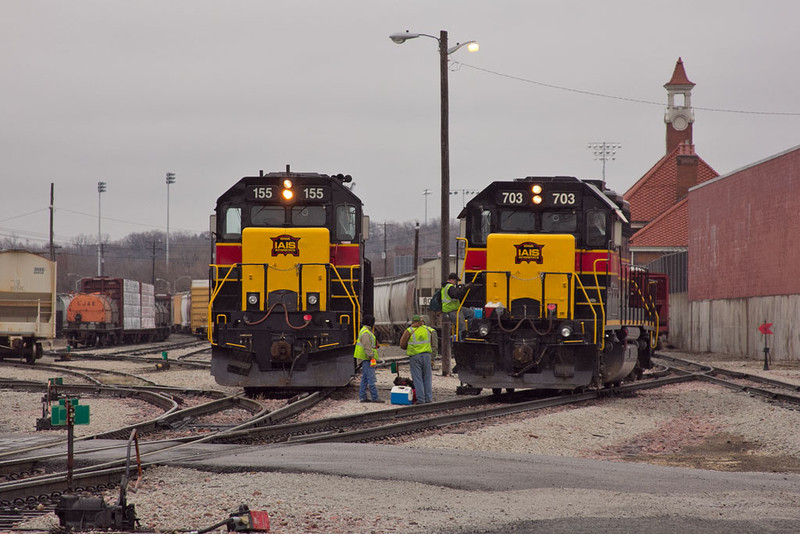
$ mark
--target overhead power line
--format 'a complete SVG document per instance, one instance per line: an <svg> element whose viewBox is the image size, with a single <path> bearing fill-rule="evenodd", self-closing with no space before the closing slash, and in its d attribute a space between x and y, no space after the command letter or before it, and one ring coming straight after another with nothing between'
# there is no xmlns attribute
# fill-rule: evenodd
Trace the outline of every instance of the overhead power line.
<svg viewBox="0 0 800 534"><path fill-rule="evenodd" d="M557 90L590 96L636 103L663 107L665 103L606 94L592 91L576 89L537 81L517 76L511 75L464 63L454 62L460 67L466 67L489 74L526 83ZM694 110L722 113L729 113L774 116L800 116L800 112L780 112L758 111L739 110L699 107L693 106Z"/></svg>

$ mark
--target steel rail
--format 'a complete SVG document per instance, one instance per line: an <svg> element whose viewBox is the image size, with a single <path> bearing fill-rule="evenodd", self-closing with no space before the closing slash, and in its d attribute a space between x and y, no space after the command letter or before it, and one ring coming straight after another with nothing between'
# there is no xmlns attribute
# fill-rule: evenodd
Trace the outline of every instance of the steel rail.
<svg viewBox="0 0 800 534"><path fill-rule="evenodd" d="M312 394L276 411L258 415L232 429L213 432L201 436L144 443L148 445L164 443L165 447L157 447L150 451L140 454L140 458L171 452L190 446L213 441L213 437L235 430L243 429L249 425L254 426L280 421L293 416L297 413L316 404L328 396L334 390L324 390ZM17 499L64 491L67 484L67 472L58 472L0 484L0 501ZM125 472L126 459L122 458L107 462L73 470L73 480L84 485L110 484L115 482L113 477L121 475ZM162 465L169 462L161 460L147 462L143 462L141 466ZM126 449L128 445L122 444L101 450L116 449ZM193 458L197 455L193 454L187 457ZM64 457L63 453L54 456Z"/></svg>
<svg viewBox="0 0 800 534"><path fill-rule="evenodd" d="M338 433L328 433L323 435L299 437L291 440L292 443L329 442L354 442L381 439L395 435L415 432L427 429L498 417L545 408L583 402L609 396L665 386L666 385L696 380L696 375L689 374L682 376L657 379L650 381L562 396L533 400L505 406L495 406L474 412L444 415L372 428Z"/></svg>

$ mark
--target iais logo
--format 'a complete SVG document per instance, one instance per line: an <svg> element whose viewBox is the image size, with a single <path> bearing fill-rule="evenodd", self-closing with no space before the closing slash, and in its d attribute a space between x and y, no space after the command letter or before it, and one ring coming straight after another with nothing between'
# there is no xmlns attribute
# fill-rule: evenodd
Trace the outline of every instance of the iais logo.
<svg viewBox="0 0 800 534"><path fill-rule="evenodd" d="M283 255L288 256L288 255L299 256L299 247L298 243L301 238L286 234L275 237L272 237L273 245L271 256Z"/></svg>
<svg viewBox="0 0 800 534"><path fill-rule="evenodd" d="M538 264L543 263L543 259L542 250L545 245L538 245L532 242L523 242L523 243L515 245L516 251L515 264L519 264L523 262L534 262Z"/></svg>

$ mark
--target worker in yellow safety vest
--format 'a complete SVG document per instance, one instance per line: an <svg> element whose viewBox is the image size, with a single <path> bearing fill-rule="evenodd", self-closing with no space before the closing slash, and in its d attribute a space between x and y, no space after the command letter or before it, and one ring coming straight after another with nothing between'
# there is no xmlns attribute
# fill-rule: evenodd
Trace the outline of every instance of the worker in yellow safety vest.
<svg viewBox="0 0 800 534"><path fill-rule="evenodd" d="M379 359L377 346L378 346L376 337L373 332L375 320L373 316L369 315L364 315L362 319L362 327L359 333L353 357L360 361L361 367L361 379L359 393L360 402L365 403L369 402L378 403L382 403L385 401L379 399L376 383L375 367ZM373 400L368 399L368 390Z"/></svg>
<svg viewBox="0 0 800 534"><path fill-rule="evenodd" d="M462 306L459 313L459 307L466 294L467 290L474 284L458 285L460 278L457 274L453 272L448 275L447 281L441 289L442 312L447 314L451 324L458 325L458 332L462 333L461 337L463 338L469 328L474 317L474 312L471 307Z"/></svg>
<svg viewBox="0 0 800 534"><path fill-rule="evenodd" d="M400 341L400 347L406 349L409 359L411 375L418 403L427 403L432 402L432 372L431 363L434 341L438 345L436 331L424 324L421 315L413 315L411 326L404 331Z"/></svg>

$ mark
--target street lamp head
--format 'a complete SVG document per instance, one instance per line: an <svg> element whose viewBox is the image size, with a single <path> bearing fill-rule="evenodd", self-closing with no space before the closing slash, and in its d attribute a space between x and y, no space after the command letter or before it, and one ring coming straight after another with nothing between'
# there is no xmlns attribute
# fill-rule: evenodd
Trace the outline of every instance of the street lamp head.
<svg viewBox="0 0 800 534"><path fill-rule="evenodd" d="M447 52L448 56L466 45L468 52L477 52L479 49L479 43L473 40L462 43L457 43L453 47L448 48Z"/></svg>
<svg viewBox="0 0 800 534"><path fill-rule="evenodd" d="M167 173L166 174L166 184L169 185L175 183L175 173L169 172Z"/></svg>
<svg viewBox="0 0 800 534"><path fill-rule="evenodd" d="M408 31L403 32L397 32L390 35L389 37L393 42L397 44L403 44L406 40L411 39L417 38L421 35L417 33L412 33Z"/></svg>
<svg viewBox="0 0 800 534"><path fill-rule="evenodd" d="M107 183L103 181L98 181L97 183L97 187L98 193L102 193L106 191Z"/></svg>

